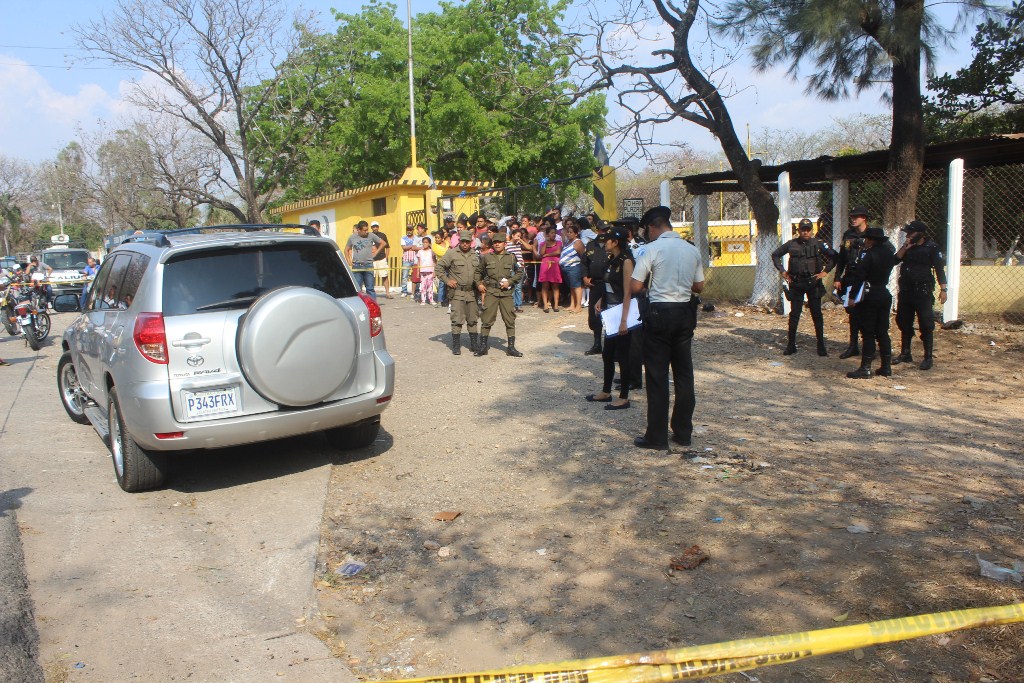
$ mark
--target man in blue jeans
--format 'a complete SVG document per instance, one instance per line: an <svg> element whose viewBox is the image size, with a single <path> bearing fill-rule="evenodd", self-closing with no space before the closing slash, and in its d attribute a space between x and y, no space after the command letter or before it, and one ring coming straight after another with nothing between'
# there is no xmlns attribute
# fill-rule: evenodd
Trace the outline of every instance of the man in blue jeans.
<svg viewBox="0 0 1024 683"><path fill-rule="evenodd" d="M361 291L365 285L366 294L376 301L376 294L374 286L374 257L384 249L384 241L370 232L368 223L360 220L356 225L356 232L349 237L344 252L346 259L353 270L357 291Z"/></svg>

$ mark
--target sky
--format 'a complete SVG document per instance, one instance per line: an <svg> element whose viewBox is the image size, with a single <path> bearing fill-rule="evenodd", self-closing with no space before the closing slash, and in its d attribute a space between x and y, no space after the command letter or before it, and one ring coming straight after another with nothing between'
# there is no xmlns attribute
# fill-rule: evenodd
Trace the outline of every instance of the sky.
<svg viewBox="0 0 1024 683"><path fill-rule="evenodd" d="M49 0L22 2L4 0L0 37L0 154L34 162L49 160L81 131L95 130L103 121L112 126L131 111L123 96L136 73L83 59L84 54L75 47L70 28L115 5L111 1ZM855 99L826 103L803 94L804 84L795 82L780 69L759 74L739 66L731 70L738 92L728 101L732 117L742 139L748 124L755 133L759 129L796 129L812 131L826 127L832 118L862 113L884 113L886 109L877 92L868 92ZM318 12L322 29L333 29L332 6L346 12L357 12L363 2L347 0L282 0L287 6ZM678 123L659 130L659 139L687 142L696 149L718 151L717 141L694 125ZM938 72L955 69L970 59L970 36L965 34L940 56ZM438 11L436 0L412 0L413 13ZM398 0L399 12L404 14L405 2Z"/></svg>

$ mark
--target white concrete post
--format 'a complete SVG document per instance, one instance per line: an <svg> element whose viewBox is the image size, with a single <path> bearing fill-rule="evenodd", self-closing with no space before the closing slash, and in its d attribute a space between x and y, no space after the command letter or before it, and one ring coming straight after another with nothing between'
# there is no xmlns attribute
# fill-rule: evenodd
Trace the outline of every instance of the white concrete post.
<svg viewBox="0 0 1024 683"><path fill-rule="evenodd" d="M780 173L778 180L778 192L780 215L780 244L784 243L792 238L792 211L790 191L790 176L788 171ZM789 315L791 308L791 303L787 297L783 296L783 314ZM783 256L783 267L788 269L788 256Z"/></svg>
<svg viewBox="0 0 1024 683"><path fill-rule="evenodd" d="M708 195L698 195L694 197L693 224L694 243L701 255L704 268L708 268L711 264L709 250L708 227Z"/></svg>
<svg viewBox="0 0 1024 683"><path fill-rule="evenodd" d="M670 180L664 180L660 182L660 202L662 206L671 208L671 203Z"/></svg>
<svg viewBox="0 0 1024 683"><path fill-rule="evenodd" d="M960 279L961 269L962 218L964 182L964 159L955 159L949 164L948 179L948 204L947 247L946 251L947 263L947 300L943 308L943 322L958 320L959 312Z"/></svg>
<svg viewBox="0 0 1024 683"><path fill-rule="evenodd" d="M849 225L849 179L838 179L833 181L832 233L832 247L838 251L841 244L842 236Z"/></svg>

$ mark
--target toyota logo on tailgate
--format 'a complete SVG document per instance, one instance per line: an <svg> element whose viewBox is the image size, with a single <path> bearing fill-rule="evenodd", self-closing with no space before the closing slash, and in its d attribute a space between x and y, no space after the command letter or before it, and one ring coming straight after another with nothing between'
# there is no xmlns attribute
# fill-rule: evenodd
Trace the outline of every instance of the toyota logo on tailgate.
<svg viewBox="0 0 1024 683"><path fill-rule="evenodd" d="M188 365L192 367L197 367L201 366L204 362L204 357L197 355L193 355L189 357L188 356L187 361Z"/></svg>

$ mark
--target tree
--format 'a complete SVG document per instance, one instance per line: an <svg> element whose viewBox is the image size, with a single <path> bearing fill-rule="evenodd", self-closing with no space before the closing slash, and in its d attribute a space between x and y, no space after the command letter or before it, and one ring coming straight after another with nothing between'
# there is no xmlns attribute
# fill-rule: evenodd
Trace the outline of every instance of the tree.
<svg viewBox="0 0 1024 683"><path fill-rule="evenodd" d="M544 0L468 0L464 3L441 3L441 12L419 14L413 21L414 80L418 165L432 169L434 178L488 178L503 184L535 183L541 176L558 177L586 173L593 165L591 153L594 135L603 129L605 111L603 97L597 96L570 103L569 40L557 25L567 3ZM409 123L407 31L391 3L370 2L359 14L335 13L338 26L335 34L311 37L302 52L318 56L294 59L277 89L279 111L302 111L306 119L300 128L290 128L272 115L258 119L260 144L286 149L305 161L287 197L291 200L397 177L411 161Z"/></svg>
<svg viewBox="0 0 1024 683"><path fill-rule="evenodd" d="M24 219L24 208L32 199L37 191L38 174L35 168L29 163L0 154L0 246L5 254L11 254L14 250L27 245L23 244L21 230Z"/></svg>
<svg viewBox="0 0 1024 683"><path fill-rule="evenodd" d="M758 172L761 161L749 158L737 134L726 104L726 97L715 80L728 83L727 69L734 61L727 50L719 50L708 28L706 11L698 0L688 0L680 6L667 0L650 0L656 14L652 16L648 5L641 0L623 0L618 13L609 17L603 8L592 7L587 21L590 41L581 44L576 58L580 68L591 70L582 76L581 91L585 93L598 89L615 88L617 101L630 115L630 119L620 130L633 136L637 148L641 151L650 147L648 133L655 126L677 119L685 120L705 128L716 137L756 220L757 232L755 243L757 266L751 304L774 306L778 299L780 285L769 256L778 243L779 210L771 194L761 181ZM650 54L660 61L646 66L638 64L634 40L639 32L659 20L669 27L671 47L659 47Z"/></svg>
<svg viewBox="0 0 1024 683"><path fill-rule="evenodd" d="M1024 88L1020 81L1020 75L1024 69L1024 4L1015 1L1003 16L990 18L976 27L976 33L972 38L973 57L971 63L953 73L929 78L927 86L934 94L925 101L925 116L930 139L937 141L999 133L1010 133L1024 130Z"/></svg>
<svg viewBox="0 0 1024 683"><path fill-rule="evenodd" d="M789 73L796 77L802 64L809 63L814 66L806 90L828 100L848 97L851 83L857 92L888 83L887 97L891 100L893 113L883 223L889 230L914 218L917 195L923 171L925 141L921 84L922 56L930 62L934 48L948 38L952 32L941 25L922 0L732 0L725 4L719 27L740 40L753 39L751 50L756 68L764 70L779 64L789 64ZM985 8L985 0L964 0L959 3L962 18L968 11Z"/></svg>
<svg viewBox="0 0 1024 683"><path fill-rule="evenodd" d="M203 137L217 155L215 163L205 171L212 181L178 188L187 199L229 211L239 222L262 222L263 212L285 178L294 170L295 159L276 159L272 165L253 153L254 121L277 104L276 89L280 81L280 67L287 67L304 31L301 18L289 23L275 0L116 0L113 11L73 29L80 47L118 66L139 70L156 79L156 84L137 81L128 98L147 111L173 117ZM275 113L281 121L288 121L288 111ZM281 154L281 150L262 150L266 153Z"/></svg>

